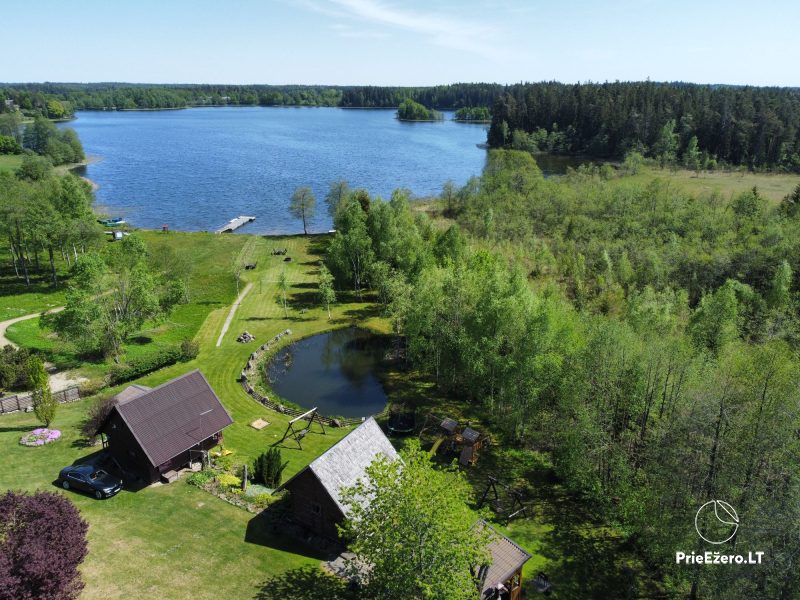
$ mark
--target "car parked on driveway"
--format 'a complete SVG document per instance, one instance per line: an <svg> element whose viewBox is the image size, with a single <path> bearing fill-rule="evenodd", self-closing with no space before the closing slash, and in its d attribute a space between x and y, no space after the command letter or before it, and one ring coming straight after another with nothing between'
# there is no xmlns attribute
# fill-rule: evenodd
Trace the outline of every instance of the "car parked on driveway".
<svg viewBox="0 0 800 600"><path fill-rule="evenodd" d="M106 471L93 465L75 465L63 468L60 472L58 482L65 490L74 489L90 493L98 499L107 498L117 494L122 488L123 484L122 480L111 475Z"/></svg>

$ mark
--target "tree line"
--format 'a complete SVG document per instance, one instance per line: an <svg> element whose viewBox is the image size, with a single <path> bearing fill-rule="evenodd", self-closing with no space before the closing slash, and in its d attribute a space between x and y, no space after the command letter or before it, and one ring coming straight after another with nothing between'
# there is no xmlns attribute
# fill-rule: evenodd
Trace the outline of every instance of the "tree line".
<svg viewBox="0 0 800 600"><path fill-rule="evenodd" d="M249 105L274 106L328 106L382 108L396 108L406 99L411 99L430 108L441 109L491 105L505 87L499 84L458 84L428 87L261 85L151 84L101 83L78 84L63 83L33 83L29 84L0 84L0 113L18 109L29 115L38 114L50 118L62 118L71 116L75 110L104 110L181 108L189 106Z"/></svg>
<svg viewBox="0 0 800 600"><path fill-rule="evenodd" d="M536 136L539 150L599 157L622 157L627 151L638 151L649 156L671 160L683 156L694 137L700 150L716 161L753 168L778 168L793 171L800 171L800 91L794 88L716 86L679 83L658 83L649 81L570 85L552 82L511 85L494 101L488 143L494 147L511 146L516 131Z"/></svg>
<svg viewBox="0 0 800 600"><path fill-rule="evenodd" d="M460 189L448 184L441 194L442 207L455 222L443 230L409 207L408 193L398 189L387 202L337 183L326 198L337 228L325 261L341 289L373 290L395 329L405 340L409 362L432 377L442 391L483 408L507 441L530 451L549 452L559 478L603 520L614 524L661 574L669 592L688 596L790 598L800 591L798 508L800 504L800 372L798 359L797 230L796 192L778 206L770 206L754 189L727 201L717 196L691 198L661 182L621 185L588 170L557 181L544 179L529 152L492 151L484 174ZM694 570L675 566L675 550L702 551L692 520L703 502L723 497L737 508L742 525L723 552L766 551L770 560L745 570L711 566Z"/></svg>

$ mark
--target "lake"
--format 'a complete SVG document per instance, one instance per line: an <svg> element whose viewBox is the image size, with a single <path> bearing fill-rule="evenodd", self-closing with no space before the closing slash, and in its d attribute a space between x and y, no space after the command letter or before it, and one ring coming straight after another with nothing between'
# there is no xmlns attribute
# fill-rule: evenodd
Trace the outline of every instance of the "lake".
<svg viewBox="0 0 800 600"><path fill-rule="evenodd" d="M397 121L394 110L266 107L221 107L166 111L78 112L77 119L64 125L76 129L87 155L101 158L80 172L98 184L97 203L112 216L124 216L134 227L155 228L167 223L171 229L188 231L213 230L237 215L254 215L257 221L239 230L244 233L302 233L302 225L287 213L288 201L297 186L310 185L317 197L317 213L308 230L315 232L327 231L331 225L323 200L330 182L343 177L351 186L388 199L393 190L403 186L419 196L437 194L448 179L460 185L483 170L487 152L478 146L486 141L486 125L451 122L452 113L447 113L443 122L413 123Z"/></svg>
<svg viewBox="0 0 800 600"><path fill-rule="evenodd" d="M377 374L388 346L386 339L357 328L346 328L310 337L299 341L279 351L265 367L273 391L283 398L305 408L318 407L321 414L328 416L364 417L379 413L387 405L387 397Z"/></svg>

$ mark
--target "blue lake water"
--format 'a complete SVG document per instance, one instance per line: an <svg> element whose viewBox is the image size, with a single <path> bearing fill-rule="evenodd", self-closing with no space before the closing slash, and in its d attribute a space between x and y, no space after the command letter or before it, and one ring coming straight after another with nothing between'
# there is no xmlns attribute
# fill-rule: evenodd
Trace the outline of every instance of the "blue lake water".
<svg viewBox="0 0 800 600"><path fill-rule="evenodd" d="M411 123L397 121L392 110L262 107L232 107L143 112L78 112L77 119L65 125L76 129L88 155L101 157L81 172L99 185L96 202L112 216L123 216L136 227L160 228L163 223L177 230L213 230L237 215L255 215L257 221L239 230L244 233L302 233L302 225L287 213L288 201L297 186L310 185L317 197L317 213L308 230L316 232L329 230L330 222L323 199L330 182L343 177L352 186L386 198L398 187L409 188L417 197L438 193L448 178L460 185L483 170L487 152L477 146L486 141L486 125L452 122L449 112L443 122Z"/></svg>

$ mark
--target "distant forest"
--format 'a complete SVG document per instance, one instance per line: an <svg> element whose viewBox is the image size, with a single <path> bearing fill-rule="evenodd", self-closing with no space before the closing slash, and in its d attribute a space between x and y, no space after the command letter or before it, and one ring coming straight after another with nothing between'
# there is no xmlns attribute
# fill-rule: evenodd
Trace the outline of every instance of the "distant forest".
<svg viewBox="0 0 800 600"><path fill-rule="evenodd" d="M683 156L694 138L700 151L718 162L755 168L777 168L800 172L800 90L796 88L772 88L717 86L674 83L633 82L571 85L556 83L523 84L510 86L494 102L488 142L493 147L512 146L515 130L532 135L546 146L537 143L538 150L567 154L583 154L598 158L622 157L627 151L635 151L671 162Z"/></svg>
<svg viewBox="0 0 800 600"><path fill-rule="evenodd" d="M659 159L662 165L686 161L687 153L703 155L698 164L744 166L753 169L778 169L800 173L800 89L728 86L646 82L566 84L543 82L509 85L480 83L420 87L257 85L164 85L113 83L74 84L64 83L22 84L0 84L0 112L19 109L30 115L39 114L51 118L61 118L79 110L157 109L225 105L296 106L326 106L374 108L396 108L408 99L435 110L492 107L488 145L562 154L579 154L601 159L620 158L633 151Z"/></svg>

